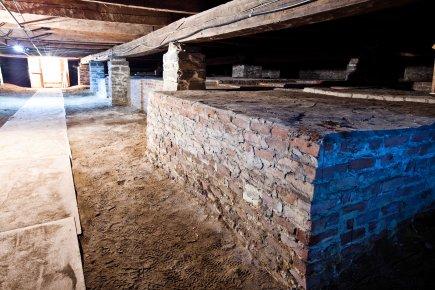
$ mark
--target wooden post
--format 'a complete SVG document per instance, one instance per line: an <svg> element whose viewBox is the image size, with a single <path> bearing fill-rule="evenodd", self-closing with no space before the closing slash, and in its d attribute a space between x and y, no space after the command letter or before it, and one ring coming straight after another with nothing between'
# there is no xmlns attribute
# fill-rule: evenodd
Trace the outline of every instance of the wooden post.
<svg viewBox="0 0 435 290"><path fill-rule="evenodd" d="M431 94L434 95L435 95L435 60L434 62L434 67L433 78L432 83ZM433 49L435 49L435 43L432 48Z"/></svg>

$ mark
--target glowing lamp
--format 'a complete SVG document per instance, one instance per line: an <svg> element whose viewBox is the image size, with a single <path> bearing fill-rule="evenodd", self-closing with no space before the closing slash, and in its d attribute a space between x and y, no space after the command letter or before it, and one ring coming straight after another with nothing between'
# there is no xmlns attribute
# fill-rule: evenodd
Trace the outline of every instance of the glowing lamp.
<svg viewBox="0 0 435 290"><path fill-rule="evenodd" d="M17 45L19 44L13 46L14 51L18 52L19 53L24 53L24 51L25 51L23 46L21 45Z"/></svg>

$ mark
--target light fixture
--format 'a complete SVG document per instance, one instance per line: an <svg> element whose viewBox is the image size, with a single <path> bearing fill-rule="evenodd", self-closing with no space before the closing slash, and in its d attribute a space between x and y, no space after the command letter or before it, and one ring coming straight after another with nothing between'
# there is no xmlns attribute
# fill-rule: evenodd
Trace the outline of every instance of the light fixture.
<svg viewBox="0 0 435 290"><path fill-rule="evenodd" d="M14 51L21 53L24 53L25 51L23 46L18 44L17 44L13 46Z"/></svg>

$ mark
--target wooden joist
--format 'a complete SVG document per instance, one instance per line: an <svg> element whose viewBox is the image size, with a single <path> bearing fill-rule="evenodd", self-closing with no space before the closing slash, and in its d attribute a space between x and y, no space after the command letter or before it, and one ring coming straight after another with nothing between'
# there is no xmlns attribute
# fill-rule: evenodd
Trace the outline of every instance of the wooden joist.
<svg viewBox="0 0 435 290"><path fill-rule="evenodd" d="M175 1L149 0L85 0L81 0L84 2L96 3L115 6L116 7L127 7L154 11L167 12L182 14L192 15L201 12L203 8L205 8L203 4L204 0Z"/></svg>
<svg viewBox="0 0 435 290"><path fill-rule="evenodd" d="M144 24L158 26L163 26L179 18L174 18L172 13L167 12L157 12L153 10L142 9L138 9L134 7L124 6L121 7L94 2L61 0L28 0L16 1L17 5L11 0L1 0L10 11L48 16L63 17L81 19L104 21L112 22L129 23Z"/></svg>
<svg viewBox="0 0 435 290"><path fill-rule="evenodd" d="M184 18L135 40L112 48L106 51L83 58L81 63L87 63L92 60L105 61L113 56L126 57L134 57L153 53L164 50L168 43L175 41L182 42L204 42L253 34L268 31L300 26L360 14L389 7L398 6L414 0L280 0L276 1L264 0L235 0L222 5L192 16Z"/></svg>
<svg viewBox="0 0 435 290"><path fill-rule="evenodd" d="M30 30L41 28L41 27L53 29L57 29L67 31L79 31L84 33L88 33L91 35L96 33L117 35L129 35L137 38L138 36L146 34L153 31L153 27L148 25L140 24L120 23L99 21L95 20L75 19L64 17L49 17L42 15L23 13L21 18L20 14L13 12L15 17L20 20L24 17L24 21L21 25ZM8 12L4 10L0 10L0 20L5 23L1 28L4 29L12 29L18 27Z"/></svg>

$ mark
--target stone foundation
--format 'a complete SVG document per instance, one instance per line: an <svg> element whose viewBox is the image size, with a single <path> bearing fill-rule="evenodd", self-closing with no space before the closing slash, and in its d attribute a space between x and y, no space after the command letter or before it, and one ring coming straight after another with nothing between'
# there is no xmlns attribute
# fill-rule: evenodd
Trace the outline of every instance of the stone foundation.
<svg viewBox="0 0 435 290"><path fill-rule="evenodd" d="M235 78L261 78L262 76L262 67L260 66L246 65L234 65L232 68L232 77Z"/></svg>
<svg viewBox="0 0 435 290"><path fill-rule="evenodd" d="M161 167L177 180L185 182L200 196L205 196L229 227L234 230L263 267L289 286L296 284L309 289L325 286L338 279L343 271L350 268L353 260L369 249L375 240L395 233L398 223L411 219L415 214L434 208L435 170L435 105L389 103L388 107L381 102L350 100L291 92L186 92L154 93L149 100L147 129L149 157L154 164Z"/></svg>

